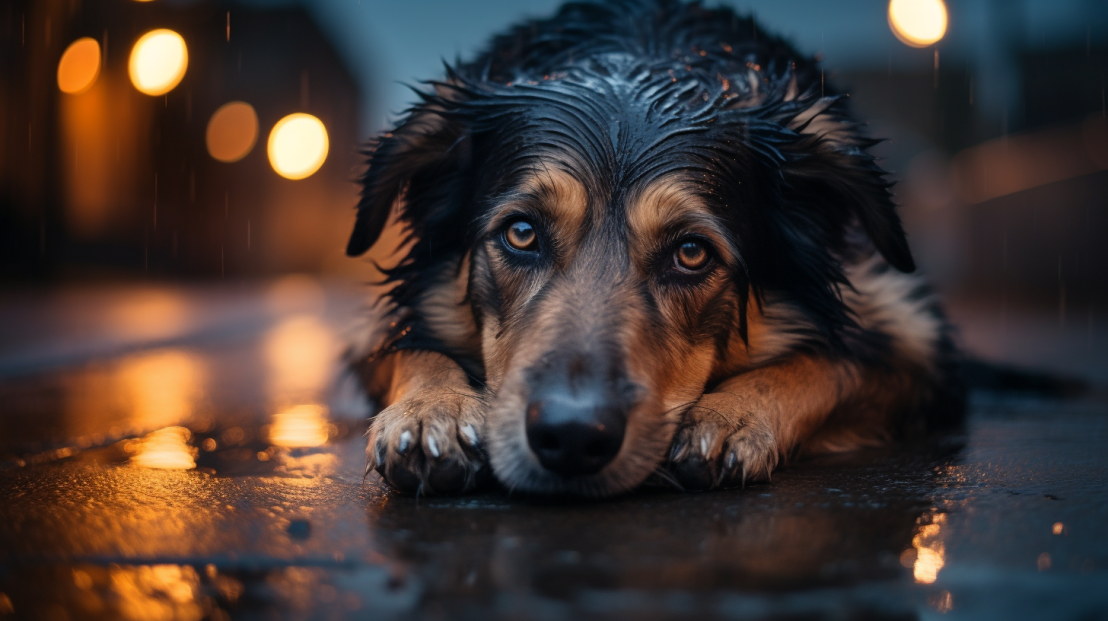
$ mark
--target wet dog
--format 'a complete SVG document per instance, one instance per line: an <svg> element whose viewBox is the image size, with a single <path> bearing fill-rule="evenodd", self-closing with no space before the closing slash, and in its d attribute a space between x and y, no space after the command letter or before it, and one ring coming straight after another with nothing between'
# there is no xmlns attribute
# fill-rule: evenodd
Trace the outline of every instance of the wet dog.
<svg viewBox="0 0 1108 621"><path fill-rule="evenodd" d="M883 171L867 151L874 144L825 81L818 63L734 12L670 0L615 0L566 5L551 19L528 22L494 38L487 51L430 84L400 124L372 142L348 255L360 255L372 247L393 213L408 233L402 259L388 271L387 318L380 339L352 351L349 359L380 409L370 423L367 464L400 491L454 494L472 489L490 474L511 490L601 496L632 490L649 479L697 490L768 480L776 466L789 457L870 446L950 422L958 413L959 392L950 375L954 351L938 304L918 275Z"/></svg>

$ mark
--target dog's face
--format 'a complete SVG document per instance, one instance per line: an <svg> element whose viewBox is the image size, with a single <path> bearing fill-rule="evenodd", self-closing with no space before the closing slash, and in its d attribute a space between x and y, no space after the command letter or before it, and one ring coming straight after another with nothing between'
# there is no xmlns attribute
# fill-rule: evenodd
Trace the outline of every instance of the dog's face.
<svg viewBox="0 0 1108 621"><path fill-rule="evenodd" d="M444 86L406 124L375 145L358 220L348 253L360 255L377 236L393 203L398 200L417 240L393 277L400 282L392 299L416 310L428 287L442 286L443 265L460 266L455 280L464 281L466 309L473 316L475 352L439 344L449 354L476 360L491 394L486 433L490 460L499 479L510 488L549 493L610 494L636 487L664 461L681 416L719 372L749 353L747 306L762 290L789 291L829 335L846 320L837 297L843 232L852 220L860 224L887 258L907 249L880 179L830 148L830 142L796 130L830 107L821 99L789 100L782 85L776 100L731 101L733 93L682 83L666 74L655 75L617 59L612 65L545 82L511 85Z"/></svg>
<svg viewBox="0 0 1108 621"><path fill-rule="evenodd" d="M694 184L677 174L644 180L632 187L609 187L557 167L557 157L546 166L525 176L517 187L497 201L483 219L481 241L471 254L471 294L483 317L481 343L488 383L496 395L487 419L491 460L499 478L511 487L547 492L609 493L638 485L663 460L682 412L699 397L736 324L740 300L733 277L739 259L730 235L693 188Z"/></svg>

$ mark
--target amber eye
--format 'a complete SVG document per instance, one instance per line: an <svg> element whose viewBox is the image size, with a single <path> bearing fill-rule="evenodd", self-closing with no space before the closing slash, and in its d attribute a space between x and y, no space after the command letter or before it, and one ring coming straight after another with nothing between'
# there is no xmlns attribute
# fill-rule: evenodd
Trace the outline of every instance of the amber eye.
<svg viewBox="0 0 1108 621"><path fill-rule="evenodd" d="M685 271L698 271L702 269L709 263L710 255L707 249L703 243L695 241L685 241L680 246L675 253L674 260L677 267Z"/></svg>
<svg viewBox="0 0 1108 621"><path fill-rule="evenodd" d="M537 234L532 224L525 220L516 220L509 225L504 234L505 240L513 249L524 251L531 251L537 249Z"/></svg>

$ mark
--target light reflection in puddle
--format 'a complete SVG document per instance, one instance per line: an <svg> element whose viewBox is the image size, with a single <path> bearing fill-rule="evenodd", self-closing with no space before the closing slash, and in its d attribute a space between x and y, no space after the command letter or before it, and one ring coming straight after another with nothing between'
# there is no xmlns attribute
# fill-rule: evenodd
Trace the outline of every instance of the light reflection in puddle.
<svg viewBox="0 0 1108 621"><path fill-rule="evenodd" d="M75 377L65 390L68 425L72 435L138 433L186 422L193 416L203 396L207 375L204 363L197 356L178 349L162 349L126 357L113 367L92 369Z"/></svg>
<svg viewBox="0 0 1108 621"><path fill-rule="evenodd" d="M295 478L283 479L288 482L296 482L299 478L303 483L295 483L301 485L315 486L317 482L313 480L333 475L338 469L338 457L330 453L312 453L304 455L284 454L279 456L279 463L275 471Z"/></svg>
<svg viewBox="0 0 1108 621"><path fill-rule="evenodd" d="M326 407L309 403L288 408L274 415L273 422L270 426L269 437L270 442L277 447L281 447L276 455L278 462L277 471L289 475L310 479L327 476L335 472L338 460L335 454L310 450L326 444L330 436L334 434L334 426L328 423Z"/></svg>
<svg viewBox="0 0 1108 621"><path fill-rule="evenodd" d="M937 580L938 574L945 563L945 547L941 535L942 525L946 524L946 514L939 513L934 515L930 524L922 525L917 533L913 538L912 544L915 551L915 559L913 565L913 576L917 583L926 584L932 584Z"/></svg>
<svg viewBox="0 0 1108 621"><path fill-rule="evenodd" d="M122 366L119 373L120 381L130 395L135 419L143 428L155 428L167 425L179 424L190 417L201 393L204 374L200 363L196 358L178 350L164 350L129 359Z"/></svg>
<svg viewBox="0 0 1108 621"><path fill-rule="evenodd" d="M124 449L134 453L131 458L131 463L143 468L158 469L181 470L196 468L195 458L197 454L197 449L189 445L191 434L188 429L181 427L168 427L151 433L139 441L129 442Z"/></svg>
<svg viewBox="0 0 1108 621"><path fill-rule="evenodd" d="M326 389L338 359L337 342L331 329L317 317L309 315L296 315L280 322L265 335L263 343L264 358L269 371L268 389L271 399L276 402L315 399Z"/></svg>
<svg viewBox="0 0 1108 621"><path fill-rule="evenodd" d="M168 565L154 565L134 567L112 567L110 571L111 589L118 598L118 611L124 619L160 620L158 619L189 620L203 618L207 612L200 602L200 578L192 566Z"/></svg>
<svg viewBox="0 0 1108 621"><path fill-rule="evenodd" d="M314 447L320 446L326 443L328 439L328 427L325 407L318 405L305 404L291 407L275 414L272 423L269 436L270 442L277 446L293 448Z"/></svg>

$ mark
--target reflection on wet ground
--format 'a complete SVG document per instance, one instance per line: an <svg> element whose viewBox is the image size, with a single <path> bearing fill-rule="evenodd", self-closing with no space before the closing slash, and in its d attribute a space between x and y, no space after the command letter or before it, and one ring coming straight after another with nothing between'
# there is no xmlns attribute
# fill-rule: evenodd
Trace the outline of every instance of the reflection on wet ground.
<svg viewBox="0 0 1108 621"><path fill-rule="evenodd" d="M917 444L793 464L776 475L772 485L694 495L649 490L604 502L557 502L515 497L496 491L458 499L414 498L390 494L373 475L363 482L362 407L334 370L347 323L361 305L354 293L294 278L241 296L262 301L252 314L214 294L179 291L132 297L141 308L110 306L103 317L123 317L149 340L136 342L133 331L73 344L83 357L58 347L50 360L29 355L26 339L0 353L0 572L0 617L56 619L391 618L679 618L1102 618L1108 615L1108 453L1108 404L1100 397L1064 402L977 397L965 431ZM174 334L153 328L143 304L168 311ZM25 313L25 321L65 315L48 300L42 313ZM230 329L215 317L233 306ZM34 324L28 332L49 335L49 326Z"/></svg>

